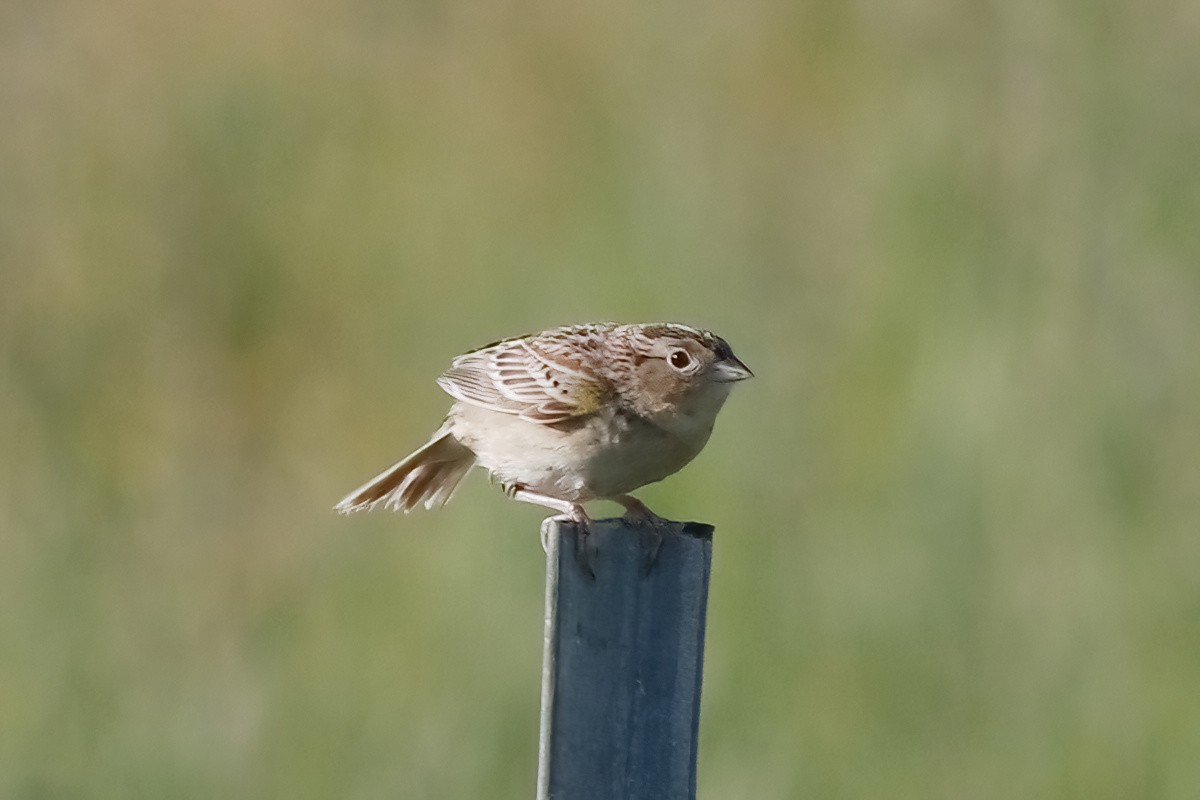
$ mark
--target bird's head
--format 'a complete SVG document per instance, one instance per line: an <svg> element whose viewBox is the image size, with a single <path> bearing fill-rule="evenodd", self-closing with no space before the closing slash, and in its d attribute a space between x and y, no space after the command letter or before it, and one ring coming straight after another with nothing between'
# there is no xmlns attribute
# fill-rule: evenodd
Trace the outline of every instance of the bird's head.
<svg viewBox="0 0 1200 800"><path fill-rule="evenodd" d="M714 418L734 383L753 377L751 370L737 358L725 340L707 331L676 324L630 325L626 333L631 358L633 403L649 417L662 413L700 414Z"/></svg>

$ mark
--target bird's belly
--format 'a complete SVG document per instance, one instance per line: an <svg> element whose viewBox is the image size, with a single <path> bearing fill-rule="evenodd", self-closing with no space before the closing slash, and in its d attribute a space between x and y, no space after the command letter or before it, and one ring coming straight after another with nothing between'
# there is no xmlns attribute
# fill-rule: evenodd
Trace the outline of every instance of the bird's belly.
<svg viewBox="0 0 1200 800"><path fill-rule="evenodd" d="M708 435L691 444L639 418L594 416L573 426L545 426L511 415L461 405L451 414L454 436L475 452L479 464L503 484L518 484L532 491L577 503L631 492L644 485L661 480L686 465L703 447Z"/></svg>
<svg viewBox="0 0 1200 800"><path fill-rule="evenodd" d="M703 445L703 441L690 446L675 436L643 421L638 420L626 429L614 431L610 430L597 433L594 446L589 449L589 456L581 470L584 481L594 497L610 497L631 492L647 484L659 481L679 470L694 458Z"/></svg>

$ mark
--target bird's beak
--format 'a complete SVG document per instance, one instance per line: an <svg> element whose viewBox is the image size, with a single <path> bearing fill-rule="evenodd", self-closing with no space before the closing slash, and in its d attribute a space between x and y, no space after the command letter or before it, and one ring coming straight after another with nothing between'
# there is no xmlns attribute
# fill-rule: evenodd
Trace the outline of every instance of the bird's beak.
<svg viewBox="0 0 1200 800"><path fill-rule="evenodd" d="M755 376L751 370L735 356L731 355L715 364L712 373L713 380L720 383L741 381Z"/></svg>

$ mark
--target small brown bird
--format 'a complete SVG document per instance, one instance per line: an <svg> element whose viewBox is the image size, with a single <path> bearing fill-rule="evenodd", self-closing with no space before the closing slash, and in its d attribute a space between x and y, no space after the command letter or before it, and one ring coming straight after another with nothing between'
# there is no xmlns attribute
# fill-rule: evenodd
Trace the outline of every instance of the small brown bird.
<svg viewBox="0 0 1200 800"><path fill-rule="evenodd" d="M422 503L427 509L447 503L463 476L478 463L515 499L549 507L582 524L589 522L582 503L602 498L623 504L630 519L659 519L629 492L669 476L691 461L706 443L732 384L753 376L722 338L704 330L668 323L622 325L601 323L558 328L527 336L505 340L459 356L437 382L455 401L444 423L425 445L352 492L335 507L344 514L381 505L406 512Z"/></svg>

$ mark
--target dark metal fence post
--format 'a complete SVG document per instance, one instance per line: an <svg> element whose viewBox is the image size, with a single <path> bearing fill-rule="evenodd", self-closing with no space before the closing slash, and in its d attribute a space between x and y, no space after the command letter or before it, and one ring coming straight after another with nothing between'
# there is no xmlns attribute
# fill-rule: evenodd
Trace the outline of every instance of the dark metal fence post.
<svg viewBox="0 0 1200 800"><path fill-rule="evenodd" d="M586 539L588 572L580 565L579 550L582 540L575 523L546 520L547 564L544 655L537 800L692 800L696 791L696 761L706 607L711 561L712 527L698 523L673 523L657 530L663 537L655 561L647 573L647 543L654 530L617 519L593 521Z"/></svg>

